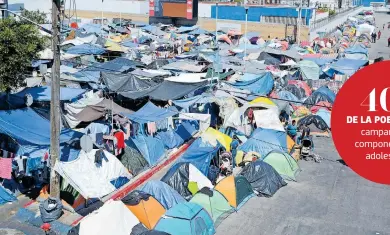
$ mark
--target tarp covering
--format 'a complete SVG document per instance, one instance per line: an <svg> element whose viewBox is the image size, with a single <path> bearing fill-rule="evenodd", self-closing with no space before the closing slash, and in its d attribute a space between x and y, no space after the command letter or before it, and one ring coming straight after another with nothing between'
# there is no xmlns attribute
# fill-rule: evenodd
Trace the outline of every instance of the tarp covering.
<svg viewBox="0 0 390 235"><path fill-rule="evenodd" d="M142 188L142 192L143 191L153 196L156 200L160 202L163 207L168 210L177 204L186 202L184 198L177 192L175 190L165 183L161 181L151 180L152 181L148 181Z"/></svg>
<svg viewBox="0 0 390 235"><path fill-rule="evenodd" d="M303 80L318 80L320 75L320 67L314 62L308 60L305 60L298 62L298 66L301 72L301 77L302 75Z"/></svg>
<svg viewBox="0 0 390 235"><path fill-rule="evenodd" d="M327 103L333 104L336 96L333 91L331 91L328 87L324 86L322 87L319 88L319 89L312 93L312 95L306 99L304 103L310 107L312 105L314 105L322 101L329 102Z"/></svg>
<svg viewBox="0 0 390 235"><path fill-rule="evenodd" d="M255 161L243 167L241 174L243 176L248 180L252 187L255 192L257 192L258 196L272 197L280 188L287 185L287 184L279 174L272 166L265 162L259 159L259 160Z"/></svg>
<svg viewBox="0 0 390 235"><path fill-rule="evenodd" d="M313 124L319 130L324 131L325 131L330 128L327 124L320 116L316 115L310 115L300 119L297 124L299 128L301 128L305 125L310 126ZM317 130L310 130L316 132Z"/></svg>
<svg viewBox="0 0 390 235"><path fill-rule="evenodd" d="M257 128L252 134L250 138L242 145L237 148L245 152L250 152L252 151L258 153L262 156L266 155L273 150L277 150L285 152L288 151L287 146L287 137L285 132L269 129Z"/></svg>
<svg viewBox="0 0 390 235"><path fill-rule="evenodd" d="M23 109L4 111L0 111L0 133L7 135L14 139L20 146L17 154L24 155L28 155L34 149L43 148L47 148L50 144L50 121L42 117L30 108L25 108ZM81 133L74 131L70 129L63 129L60 134L60 144L62 145L66 143L71 141L76 140L81 137Z"/></svg>
<svg viewBox="0 0 390 235"><path fill-rule="evenodd" d="M12 96L21 97L19 98L24 98L26 94L31 94L31 97L32 95L34 101L43 102L47 102L51 100L51 87L49 86L41 86L43 87L39 87L27 88L22 91L19 92L11 95ZM83 89L73 88L60 87L60 100L63 101L69 101L81 95L87 91Z"/></svg>
<svg viewBox="0 0 390 235"><path fill-rule="evenodd" d="M126 74L110 73L102 72L101 76L103 81L107 87L111 92L126 92L130 96L133 92L136 97L138 93L139 93L149 89L152 87L156 86L157 84L151 81L137 78L135 75L130 74Z"/></svg>
<svg viewBox="0 0 390 235"><path fill-rule="evenodd" d="M189 83L175 82L166 80L161 83L155 86L141 92L119 92L119 94L123 96L128 98L135 99L143 97L149 97L155 100L172 100L181 98L196 90L205 86L208 83L206 82Z"/></svg>
<svg viewBox="0 0 390 235"><path fill-rule="evenodd" d="M253 111L253 112L257 127L281 131L285 131L283 126L279 119L279 114L277 109L263 109L261 110L257 110Z"/></svg>
<svg viewBox="0 0 390 235"><path fill-rule="evenodd" d="M138 149L147 162L148 162L149 166L154 166L164 155L165 157L165 152L164 143L160 140L152 136L139 134L134 137L133 137L126 141L127 144L132 147Z"/></svg>
<svg viewBox="0 0 390 235"><path fill-rule="evenodd" d="M178 113L168 109L158 107L151 102L148 102L140 109L138 111L131 114L123 114L125 115L131 120L135 122L142 123L153 122L165 119L172 116L177 114Z"/></svg>
<svg viewBox="0 0 390 235"><path fill-rule="evenodd" d="M274 85L274 81L271 73L267 72L255 79L247 81L236 81L235 83L231 84L233 87L245 90L248 90L255 94L260 95L268 95L272 90Z"/></svg>
<svg viewBox="0 0 390 235"><path fill-rule="evenodd" d="M115 156L104 150L104 157L101 164L95 164L95 155L98 150L95 149L88 153L81 151L77 159L67 162L57 162L54 168L65 179L85 198L100 198L116 190L116 187L110 182L116 180L120 177L125 177L129 179L132 178L128 171Z"/></svg>
<svg viewBox="0 0 390 235"><path fill-rule="evenodd" d="M350 76L354 74L357 70L364 66L368 63L368 60L359 60L343 58L344 59L339 59L339 60L335 62L330 65L330 69L325 72L330 76L333 76L334 73L343 74Z"/></svg>
<svg viewBox="0 0 390 235"><path fill-rule="evenodd" d="M105 235L109 234L122 235L128 235L132 232L133 227L139 223L139 221L135 215L128 209L122 201L118 201L108 200L102 207L83 218L80 222L79 235L88 235L92 234L97 235Z"/></svg>
<svg viewBox="0 0 390 235"><path fill-rule="evenodd" d="M220 146L218 145L215 147L210 144L210 143L203 141L201 137L200 137L196 139L178 161L179 162L188 162L190 163L199 169L203 174L207 176L208 174L210 163L214 156L215 157Z"/></svg>
<svg viewBox="0 0 390 235"><path fill-rule="evenodd" d="M144 66L141 62L129 60L129 59L119 57L115 59L107 62L101 63L96 63L91 66L89 66L84 70L92 71L111 72L123 72L132 68L140 67L144 67Z"/></svg>
<svg viewBox="0 0 390 235"><path fill-rule="evenodd" d="M16 201L17 199L11 192L7 191L4 187L0 185L0 205L2 205L6 203Z"/></svg>
<svg viewBox="0 0 390 235"><path fill-rule="evenodd" d="M83 45L78 45L71 47L67 50L65 51L69 54L86 55L100 55L104 53L105 53L106 50L100 47L90 44L81 44Z"/></svg>

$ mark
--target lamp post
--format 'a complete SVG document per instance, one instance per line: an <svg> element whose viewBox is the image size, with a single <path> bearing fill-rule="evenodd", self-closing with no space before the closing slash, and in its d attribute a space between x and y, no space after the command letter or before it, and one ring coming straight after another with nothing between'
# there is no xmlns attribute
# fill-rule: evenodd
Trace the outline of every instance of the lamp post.
<svg viewBox="0 0 390 235"><path fill-rule="evenodd" d="M217 37L217 33L218 29L217 25L218 15L218 1L216 4L216 13L215 20L216 18L215 25L216 29L215 30L216 44L216 46L218 41Z"/></svg>
<svg viewBox="0 0 390 235"><path fill-rule="evenodd" d="M248 41L247 35L247 31L248 15L248 8L249 10L248 6L245 6L245 32L244 49L244 73L246 70L246 57L245 59L247 52L247 39Z"/></svg>
<svg viewBox="0 0 390 235"><path fill-rule="evenodd" d="M300 43L300 37L301 21L301 15L303 0L301 0L300 3L298 10L298 13L297 26L298 24L297 28L298 26L297 33L297 43L299 47Z"/></svg>

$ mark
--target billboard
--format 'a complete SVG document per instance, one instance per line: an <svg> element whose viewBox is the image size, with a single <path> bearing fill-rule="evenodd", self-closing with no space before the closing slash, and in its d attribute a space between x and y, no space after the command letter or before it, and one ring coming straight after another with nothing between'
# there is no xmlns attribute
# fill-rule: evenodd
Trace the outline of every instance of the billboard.
<svg viewBox="0 0 390 235"><path fill-rule="evenodd" d="M198 0L149 0L149 15L155 17L168 17L181 18L190 19L197 18L198 10L197 12L198 6Z"/></svg>

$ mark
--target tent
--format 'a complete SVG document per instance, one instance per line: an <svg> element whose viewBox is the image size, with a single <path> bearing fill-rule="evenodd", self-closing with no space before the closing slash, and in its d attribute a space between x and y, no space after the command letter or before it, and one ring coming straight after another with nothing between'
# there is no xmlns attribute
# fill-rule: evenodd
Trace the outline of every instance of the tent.
<svg viewBox="0 0 390 235"><path fill-rule="evenodd" d="M234 83L230 83L233 87L245 90L248 90L255 94L260 95L268 95L272 90L274 86L274 80L271 73L267 72L254 79L247 81L237 81Z"/></svg>
<svg viewBox="0 0 390 235"><path fill-rule="evenodd" d="M336 74L340 74L344 75L351 76L358 70L362 67L368 64L368 60L354 59L343 58L331 64L329 69L325 72L328 76L333 77L335 73Z"/></svg>
<svg viewBox="0 0 390 235"><path fill-rule="evenodd" d="M149 229L153 229L162 215L166 212L163 206L151 195L141 191L136 190L125 196L122 201L126 206L139 220L145 227Z"/></svg>
<svg viewBox="0 0 390 235"><path fill-rule="evenodd" d="M142 124L149 122L153 122L163 120L167 118L177 114L178 113L169 109L161 108L160 108L155 105L151 102L148 102L140 109L138 111L131 114L123 114L126 116L132 121Z"/></svg>
<svg viewBox="0 0 390 235"><path fill-rule="evenodd" d="M130 60L126 58L120 57L119 57L109 61L102 63L96 63L92 65L85 68L85 70L89 71L112 72L122 73L128 70L132 69L145 67L143 63L136 61Z"/></svg>
<svg viewBox="0 0 390 235"><path fill-rule="evenodd" d="M312 90L308 84L307 83L307 82L299 80L290 80L289 79L288 84L293 84L297 86L298 87L303 89L305 93L305 96L310 96L312 94Z"/></svg>
<svg viewBox="0 0 390 235"><path fill-rule="evenodd" d="M197 193L194 196L190 201L191 203L195 203L203 207L209 214L212 218L216 227L231 213L232 213L234 209L233 208L226 199L221 193L215 190L211 190L207 188L203 188Z"/></svg>
<svg viewBox="0 0 390 235"><path fill-rule="evenodd" d="M272 197L279 189L287 184L279 174L272 166L265 162L260 159L256 161L251 163L244 166L240 174L246 178L251 185L253 189L257 194L259 196Z"/></svg>
<svg viewBox="0 0 390 235"><path fill-rule="evenodd" d="M146 161L149 166L153 166L157 164L165 155L165 147L163 142L159 139L155 137L148 135L143 134L139 134L132 137L127 140L125 140L126 145L133 149L138 150ZM138 159L141 160L142 162L142 159Z"/></svg>
<svg viewBox="0 0 390 235"><path fill-rule="evenodd" d="M204 187L214 188L211 181L204 175L193 165L189 163L185 163L181 162L182 163L177 163L170 168L166 174L162 177L161 181L169 185L175 190L183 197L187 200L190 200L194 194Z"/></svg>
<svg viewBox="0 0 390 235"><path fill-rule="evenodd" d="M276 106L276 105L271 99L264 97L260 97L256 98L249 103L252 104L263 104L272 106Z"/></svg>
<svg viewBox="0 0 390 235"><path fill-rule="evenodd" d="M78 45L71 47L66 50L66 53L70 54L83 55L100 55L105 53L106 51L105 49L97 46L98 45L86 44L81 44L83 45Z"/></svg>
<svg viewBox="0 0 390 235"><path fill-rule="evenodd" d="M262 61L264 61L264 64L269 65L280 65L282 60L280 56L274 55L272 55L266 52L261 52L257 60Z"/></svg>
<svg viewBox="0 0 390 235"><path fill-rule="evenodd" d="M238 150L241 150L246 153L250 152L254 152L259 153L262 157L267 155L270 151L277 150L284 152L289 152L293 149L294 143L291 139L285 132L269 129L257 128L252 134L248 140L242 145L238 147Z"/></svg>
<svg viewBox="0 0 390 235"><path fill-rule="evenodd" d="M206 140L205 140L201 137L200 137L195 140L182 156L179 158L177 162L182 162L191 163L191 165L195 166L203 175L207 176L209 171L209 167L211 162L216 155L220 147L218 143L215 147L211 144Z"/></svg>
<svg viewBox="0 0 390 235"><path fill-rule="evenodd" d="M101 75L102 80L107 87L111 92L125 92L130 96L134 97L138 97L138 93L142 95L145 90L151 89L157 86L158 84L154 82L149 80L141 79L132 74L121 74L110 72L102 72Z"/></svg>
<svg viewBox="0 0 390 235"><path fill-rule="evenodd" d="M206 141L210 143L214 146L217 146L219 142L225 149L226 151L230 152L230 147L232 140L233 139L229 136L211 127L209 127L201 136L202 140Z"/></svg>
<svg viewBox="0 0 390 235"><path fill-rule="evenodd" d="M320 75L320 67L314 62L308 60L305 60L298 62L297 66L299 67L303 80L318 80Z"/></svg>
<svg viewBox="0 0 390 235"><path fill-rule="evenodd" d="M331 111L332 107L332 104L328 103L330 102L323 101L321 101L317 103L316 106L312 106L310 109L310 112L314 114L318 112L321 109L325 109L329 111Z"/></svg>
<svg viewBox="0 0 390 235"><path fill-rule="evenodd" d="M175 206L168 210L158 223L155 228L155 230L166 232L172 235L211 235L215 234L215 230L212 218L210 216L205 209L204 209L199 205L192 203L187 202L175 205Z"/></svg>
<svg viewBox="0 0 390 235"><path fill-rule="evenodd" d="M287 86L282 89L291 93L295 96L300 100L301 100L307 97L305 90L301 87L299 87L296 85L292 84L288 84Z"/></svg>
<svg viewBox="0 0 390 235"><path fill-rule="evenodd" d="M323 119L329 128L331 128L331 112L328 110L324 108L322 108L315 114L317 115Z"/></svg>
<svg viewBox="0 0 390 235"><path fill-rule="evenodd" d="M4 187L0 185L0 205L2 205L6 203L16 201L17 199L11 192L7 191Z"/></svg>
<svg viewBox="0 0 390 235"><path fill-rule="evenodd" d="M283 124L280 122L278 109L262 109L258 110L254 110L253 112L257 127L271 129L281 131L285 131Z"/></svg>
<svg viewBox="0 0 390 235"><path fill-rule="evenodd" d="M14 97L20 98L24 98L27 94L30 94L35 102L49 102L51 99L51 87L49 86L44 86L40 87L37 87L27 88L17 93L9 95L11 99ZM70 101L82 95L82 94L86 92L86 90L77 88L73 88L61 87L60 90L60 100L63 101Z"/></svg>
<svg viewBox="0 0 390 235"><path fill-rule="evenodd" d="M128 171L116 157L107 151L103 151L104 156L101 164L95 164L95 154L100 150L95 149L88 153L87 153L82 150L77 159L68 162L58 161L54 167L55 170L64 178L85 198L101 198L111 193L124 184L128 182L131 177ZM122 185L118 185L119 182L123 182Z"/></svg>
<svg viewBox="0 0 390 235"><path fill-rule="evenodd" d="M280 175L284 180L287 180L296 181L296 177L299 173L301 171L297 163L294 158L290 155L284 152L283 152L275 150L269 153L264 157L261 159L265 162L272 166Z"/></svg>
<svg viewBox="0 0 390 235"><path fill-rule="evenodd" d="M131 211L127 209L123 202L110 200L104 203L102 207L86 216L80 221L79 226L76 227L78 231L73 230L74 234L83 235L88 235L92 234L97 235L105 235L109 234L122 235L129 235L135 225L139 223L139 222L135 215Z"/></svg>
<svg viewBox="0 0 390 235"><path fill-rule="evenodd" d="M344 50L345 56L345 58L349 59L362 60L368 60L368 49L364 46L359 44L355 46L347 48Z"/></svg>
<svg viewBox="0 0 390 235"><path fill-rule="evenodd" d="M250 184L244 177L240 176L236 176L236 177L231 175L226 177L220 181L219 181L215 187L215 191L216 190L222 194L233 208L240 209L250 198L254 196L254 194L252 188Z"/></svg>
<svg viewBox="0 0 390 235"><path fill-rule="evenodd" d="M313 105L318 103L322 101L329 102L327 103L333 104L336 96L333 91L331 91L328 87L324 86L321 87L311 94L311 96L306 99L304 103L310 108Z"/></svg>
<svg viewBox="0 0 390 235"><path fill-rule="evenodd" d="M324 120L320 116L316 115L309 115L305 117L300 119L297 124L297 125L299 129L303 128L304 125L306 125L310 128L311 132L312 135L314 133L319 134L323 134L323 133L328 131L330 128Z"/></svg>
<svg viewBox="0 0 390 235"><path fill-rule="evenodd" d="M176 191L164 182L160 181L150 180L152 181L148 181L142 188L142 191L151 195L158 201L159 201L162 206L167 210L171 208L177 204L186 202L186 200Z"/></svg>

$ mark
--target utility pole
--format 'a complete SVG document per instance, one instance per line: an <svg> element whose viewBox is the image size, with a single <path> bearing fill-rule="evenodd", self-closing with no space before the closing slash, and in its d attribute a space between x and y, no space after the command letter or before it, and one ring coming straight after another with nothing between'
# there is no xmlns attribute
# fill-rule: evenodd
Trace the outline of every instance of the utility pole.
<svg viewBox="0 0 390 235"><path fill-rule="evenodd" d="M51 169L50 180L50 195L56 198L60 198L60 182L59 175L55 172L54 167L56 162L59 158L60 152L59 142L60 136L60 9L61 7L60 0L52 0L52 27L53 33L52 37L53 57L53 61L51 83L51 91L50 114L51 135L50 142L50 165Z"/></svg>
<svg viewBox="0 0 390 235"><path fill-rule="evenodd" d="M298 29L297 30L297 42L298 46L300 45L300 41L301 27L301 19L302 15L301 14L302 10L303 0L301 0L300 3L298 10L298 14L297 25Z"/></svg>

